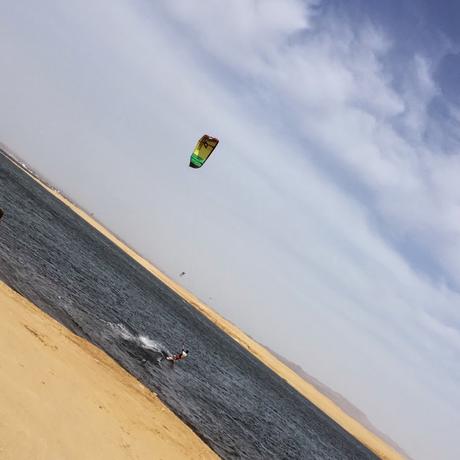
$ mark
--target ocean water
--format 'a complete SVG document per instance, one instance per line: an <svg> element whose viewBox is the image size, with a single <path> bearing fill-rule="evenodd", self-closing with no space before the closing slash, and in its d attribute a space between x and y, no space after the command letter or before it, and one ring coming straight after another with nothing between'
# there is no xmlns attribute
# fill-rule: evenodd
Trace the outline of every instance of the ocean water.
<svg viewBox="0 0 460 460"><path fill-rule="evenodd" d="M192 307L44 189L0 153L0 207L6 212L0 223L0 279L73 331L103 349L139 380L153 391L218 454L225 459L373 459L377 457ZM190 350L189 358L173 366L160 358L162 350L172 352L181 348L183 341Z"/></svg>

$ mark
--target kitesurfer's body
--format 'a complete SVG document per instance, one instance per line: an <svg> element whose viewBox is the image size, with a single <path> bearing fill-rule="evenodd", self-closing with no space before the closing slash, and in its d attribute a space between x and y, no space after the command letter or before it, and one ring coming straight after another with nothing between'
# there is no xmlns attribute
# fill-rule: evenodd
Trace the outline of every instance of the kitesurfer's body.
<svg viewBox="0 0 460 460"><path fill-rule="evenodd" d="M166 359L173 362L181 360L187 357L189 352L188 350L187 350L183 347L181 352L166 357Z"/></svg>

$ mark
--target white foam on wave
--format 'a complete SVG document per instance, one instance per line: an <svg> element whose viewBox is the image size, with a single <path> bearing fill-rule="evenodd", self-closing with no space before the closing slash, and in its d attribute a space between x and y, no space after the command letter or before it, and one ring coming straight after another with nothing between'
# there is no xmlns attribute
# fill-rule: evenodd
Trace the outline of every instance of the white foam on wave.
<svg viewBox="0 0 460 460"><path fill-rule="evenodd" d="M148 337L141 335L138 338L140 345L144 348L160 352L163 348L161 344L154 340Z"/></svg>
<svg viewBox="0 0 460 460"><path fill-rule="evenodd" d="M125 340L136 341L137 337L128 330L127 327L120 323L110 323L109 321L108 325L111 330L111 335L115 337L119 337L125 339Z"/></svg>
<svg viewBox="0 0 460 460"><path fill-rule="evenodd" d="M112 323L108 322L107 324L110 329L110 335L116 338L120 338L124 340L130 341L145 349L146 349L158 352L162 352L165 348L162 344L151 338L147 336L143 335L136 335L129 331L127 327L120 323Z"/></svg>

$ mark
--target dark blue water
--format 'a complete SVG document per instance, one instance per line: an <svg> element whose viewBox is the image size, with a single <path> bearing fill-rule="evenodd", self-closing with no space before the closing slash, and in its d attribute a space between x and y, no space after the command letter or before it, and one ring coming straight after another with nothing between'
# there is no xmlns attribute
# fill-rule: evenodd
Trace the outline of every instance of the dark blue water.
<svg viewBox="0 0 460 460"><path fill-rule="evenodd" d="M0 206L5 213L0 223L0 278L43 310L114 357L120 364L152 390L214 450L223 458L274 459L376 459L373 454L181 298L40 186L0 153ZM170 351L181 346L183 340L191 351L188 359L173 366L165 361L158 363L161 348Z"/></svg>

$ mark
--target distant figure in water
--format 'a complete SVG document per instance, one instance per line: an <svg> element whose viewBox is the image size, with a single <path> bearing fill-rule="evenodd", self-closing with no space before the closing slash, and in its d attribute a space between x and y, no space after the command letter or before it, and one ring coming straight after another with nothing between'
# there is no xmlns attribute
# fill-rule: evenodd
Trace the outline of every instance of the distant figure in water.
<svg viewBox="0 0 460 460"><path fill-rule="evenodd" d="M174 354L171 356L167 356L166 359L167 360L172 362L173 363L177 361L181 360L187 357L189 352L189 350L187 350L183 347L181 352Z"/></svg>
<svg viewBox="0 0 460 460"><path fill-rule="evenodd" d="M181 272L180 275L181 277L185 275L186 273L185 272Z"/></svg>
<svg viewBox="0 0 460 460"><path fill-rule="evenodd" d="M0 220L3 216L4 212L0 207Z"/></svg>

